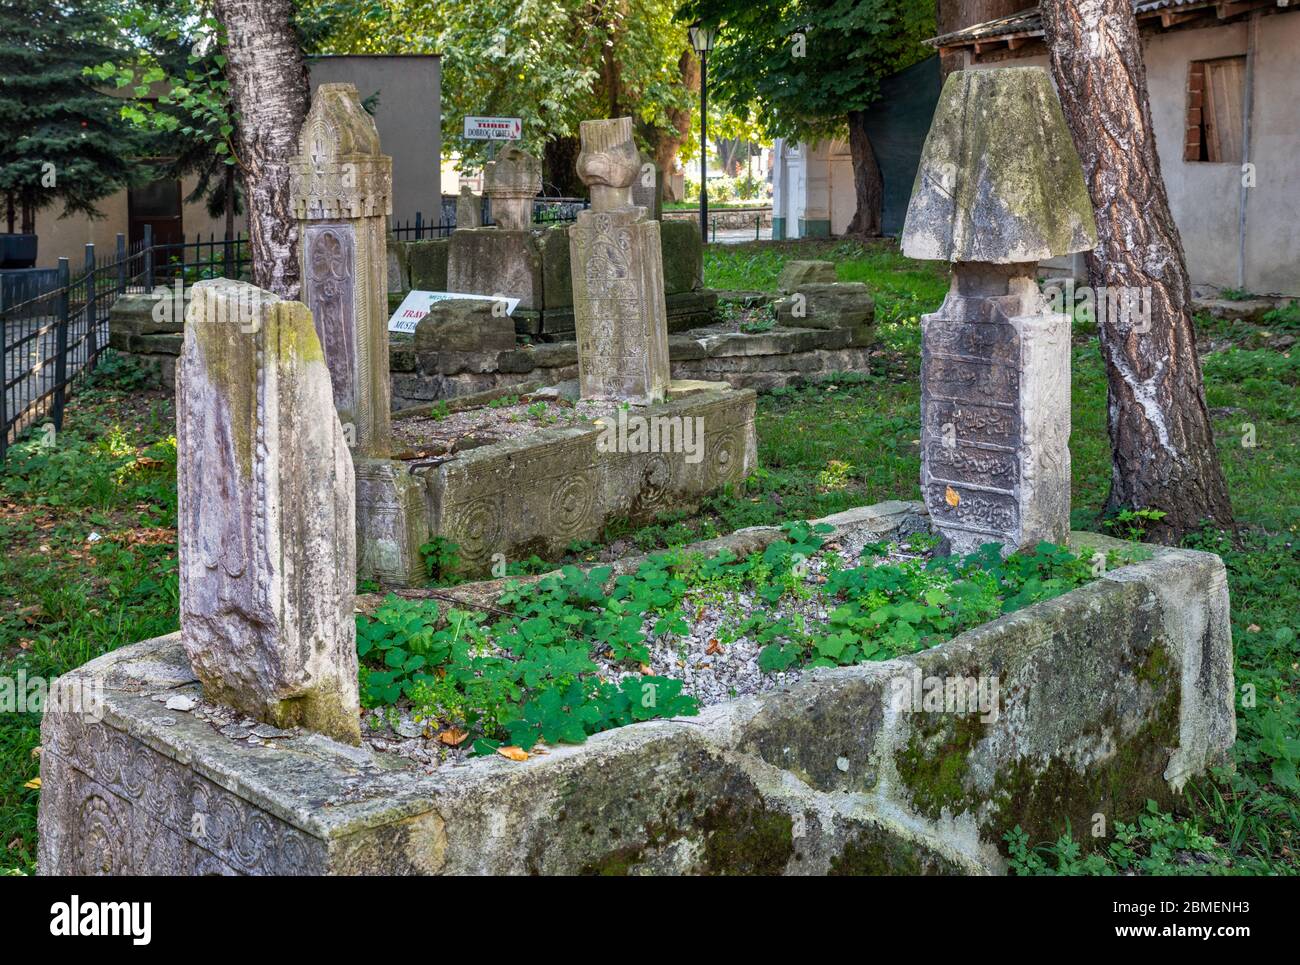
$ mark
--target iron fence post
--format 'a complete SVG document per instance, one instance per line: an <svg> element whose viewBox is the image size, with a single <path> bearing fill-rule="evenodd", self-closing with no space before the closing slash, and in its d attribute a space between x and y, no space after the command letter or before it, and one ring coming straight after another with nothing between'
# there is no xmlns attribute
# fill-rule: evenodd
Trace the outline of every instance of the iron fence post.
<svg viewBox="0 0 1300 965"><path fill-rule="evenodd" d="M85 268L87 345L86 366L88 370L92 368L98 353L96 299L97 295L95 253L94 243L87 243L85 247Z"/></svg>
<svg viewBox="0 0 1300 965"><path fill-rule="evenodd" d="M153 232L151 224L145 224L143 230L143 269L144 285L146 293L152 292L154 285L154 264L153 241Z"/></svg>
<svg viewBox="0 0 1300 965"><path fill-rule="evenodd" d="M58 276L59 292L57 300L56 338L55 351L55 385L52 408L53 421L56 431L62 431L66 385L66 357L70 302L70 272L69 259L61 256L58 260Z"/></svg>
<svg viewBox="0 0 1300 965"><path fill-rule="evenodd" d="M117 295L124 294L127 286L127 253L126 236L119 232L116 236L116 259L118 268L117 275Z"/></svg>

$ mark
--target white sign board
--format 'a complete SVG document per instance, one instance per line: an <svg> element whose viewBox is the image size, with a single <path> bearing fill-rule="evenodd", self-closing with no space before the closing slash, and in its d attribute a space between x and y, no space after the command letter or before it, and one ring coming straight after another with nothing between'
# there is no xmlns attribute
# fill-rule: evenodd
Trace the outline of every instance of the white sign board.
<svg viewBox="0 0 1300 965"><path fill-rule="evenodd" d="M412 290L405 298L390 318L388 325L388 331L413 334L419 321L427 315L433 302L454 299L471 299L504 302L505 314L511 315L519 303L519 298L485 296L472 294Z"/></svg>
<svg viewBox="0 0 1300 965"><path fill-rule="evenodd" d="M464 121L464 137L468 139L489 140L519 140L522 135L522 119L517 117L465 116Z"/></svg>

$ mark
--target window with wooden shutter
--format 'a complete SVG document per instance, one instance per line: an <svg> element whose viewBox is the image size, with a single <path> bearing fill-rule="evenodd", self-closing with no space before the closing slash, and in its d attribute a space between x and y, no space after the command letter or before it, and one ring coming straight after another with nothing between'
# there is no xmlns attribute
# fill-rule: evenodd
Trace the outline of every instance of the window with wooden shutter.
<svg viewBox="0 0 1300 965"><path fill-rule="evenodd" d="M1190 62L1187 90L1188 102L1184 151L1184 160L1214 163L1240 163L1242 159L1244 87L1246 57L1235 56L1210 60Z"/></svg>

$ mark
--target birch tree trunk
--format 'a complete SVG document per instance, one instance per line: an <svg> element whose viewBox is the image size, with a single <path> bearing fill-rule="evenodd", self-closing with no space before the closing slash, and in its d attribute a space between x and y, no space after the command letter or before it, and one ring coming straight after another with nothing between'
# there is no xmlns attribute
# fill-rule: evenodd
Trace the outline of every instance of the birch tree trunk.
<svg viewBox="0 0 1300 965"><path fill-rule="evenodd" d="M864 237L880 237L882 228L883 192L882 175L866 127L867 111L856 110L848 112L847 119L850 152L853 166L856 207L854 215L846 229L846 234Z"/></svg>
<svg viewBox="0 0 1300 965"><path fill-rule="evenodd" d="M1081 160L1096 216L1099 244L1088 256L1090 283L1098 297L1100 341L1108 378L1108 425L1112 448L1112 477L1107 509L1156 508L1167 516L1147 529L1151 537L1170 543L1206 520L1231 527L1232 511L1209 417L1191 317L1191 295L1183 248L1171 212L1156 150L1142 49L1131 0L1043 0L1040 6L1055 84ZM1149 317L1141 311L1128 318L1110 308L1101 318L1102 288L1136 299L1149 291Z"/></svg>
<svg viewBox="0 0 1300 965"><path fill-rule="evenodd" d="M297 138L308 108L308 79L300 44L292 22L292 0L215 0L215 14L225 30L226 73L238 118L238 152L244 181L254 284L288 299L300 298L301 280L298 259L298 229L290 208L289 159L297 153Z"/></svg>

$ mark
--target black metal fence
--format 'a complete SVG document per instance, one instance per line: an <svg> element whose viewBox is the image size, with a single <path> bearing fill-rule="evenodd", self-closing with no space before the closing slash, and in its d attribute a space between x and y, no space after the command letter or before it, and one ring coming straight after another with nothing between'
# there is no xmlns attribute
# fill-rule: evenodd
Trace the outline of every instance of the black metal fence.
<svg viewBox="0 0 1300 965"><path fill-rule="evenodd" d="M422 212L417 211L413 219L392 222L390 231L398 241L409 241L446 238L455 230L455 198L444 197L440 206L439 219L437 223L425 220ZM533 209L533 223L541 225L569 222L576 220L578 212L589 206L589 200L580 198L556 197L535 199ZM484 198L480 214L480 223L491 224L489 208Z"/></svg>
<svg viewBox="0 0 1300 965"><path fill-rule="evenodd" d="M129 246L124 235L118 233L114 251L97 255L94 244L86 244L83 263L74 270L67 258L59 258L54 287L38 295L0 309L0 339L3 349L3 373L0 377L0 459L19 436L39 422L51 424L57 432L62 429L65 402L71 388L90 373L108 341L108 314L115 298L130 291L146 292L178 280L187 285L209 277L239 277L251 263L247 240L242 237L229 241L212 236L190 242L155 244L148 226L141 241Z"/></svg>

